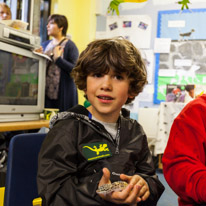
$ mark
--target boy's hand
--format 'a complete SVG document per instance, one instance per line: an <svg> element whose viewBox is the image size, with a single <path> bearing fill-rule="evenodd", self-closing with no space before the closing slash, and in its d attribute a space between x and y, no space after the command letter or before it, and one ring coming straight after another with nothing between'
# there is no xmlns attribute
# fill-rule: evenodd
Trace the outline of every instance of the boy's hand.
<svg viewBox="0 0 206 206"><path fill-rule="evenodd" d="M100 197L105 200L118 204L137 205L137 203L144 199L140 198L142 195L140 195L141 188L142 187L137 184L137 178L139 181L139 176L136 175L132 177L131 176L127 176L122 174L120 177L123 180L128 182L129 184L123 191L117 192L113 192L105 195L101 194L99 194ZM103 168L103 175L99 183L99 186L102 186L100 185L111 183L110 178L110 172L107 168ZM142 191L141 194L144 193L142 189ZM140 184L141 183L142 185L142 182L138 183ZM146 181L145 183L147 184Z"/></svg>
<svg viewBox="0 0 206 206"><path fill-rule="evenodd" d="M149 187L146 181L140 176L139 175L129 176L122 174L121 173L120 177L122 180L128 182L130 184L135 186L136 185L140 187L139 194L138 192L138 197L141 198L140 201L144 201L148 198L150 194Z"/></svg>
<svg viewBox="0 0 206 206"><path fill-rule="evenodd" d="M99 183L99 186L106 184L107 184L111 183L110 178L110 172L107 168L103 168L102 172L103 170L103 175Z"/></svg>

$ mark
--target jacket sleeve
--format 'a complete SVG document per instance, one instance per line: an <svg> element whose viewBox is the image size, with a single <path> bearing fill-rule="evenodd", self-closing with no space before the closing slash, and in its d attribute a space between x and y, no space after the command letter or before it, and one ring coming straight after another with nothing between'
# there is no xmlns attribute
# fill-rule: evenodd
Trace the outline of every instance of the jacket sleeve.
<svg viewBox="0 0 206 206"><path fill-rule="evenodd" d="M70 74L70 73L75 65L78 58L79 54L78 50L75 44L70 40L69 39L64 48L64 58L60 57L57 58L55 62L56 65L63 70L69 74Z"/></svg>
<svg viewBox="0 0 206 206"><path fill-rule="evenodd" d="M205 164L206 160L206 116L205 118L206 110L206 103L199 103L195 100L185 107L180 114L175 120L172 126L170 134L168 143L163 156L163 169L165 177L168 183L175 192L179 196L182 201L189 203L206 203L206 192L205 188L206 182L206 168Z"/></svg>
<svg viewBox="0 0 206 206"><path fill-rule="evenodd" d="M143 135L142 138L143 138L141 147L142 149L140 153L141 154L141 158L139 162L137 163L136 168L137 172L135 172L147 181L150 191L150 195L148 199L146 201L138 203L138 206L156 206L158 201L164 190L164 186L162 184L159 180L157 174L156 176L155 168L153 162L152 156L148 147L147 139L145 135Z"/></svg>
<svg viewBox="0 0 206 206"><path fill-rule="evenodd" d="M72 174L76 172L77 168L75 163L76 153L76 149L74 148L75 142L72 141L69 134L74 135L74 130L70 131L70 132L62 128L61 127L61 132L59 129L54 127L47 135L43 143L39 154L38 165L37 183L38 187L38 191L43 200L43 206L66 205L61 198L61 193L66 191L62 192L62 188L66 187L66 185L70 185L72 188ZM68 195L72 193L73 190L68 189ZM68 150L70 151L68 154Z"/></svg>
<svg viewBox="0 0 206 206"><path fill-rule="evenodd" d="M39 155L38 164L37 183L39 196L42 197L43 202L43 206L68 206L66 205L74 206L81 205L82 201L87 205L95 206L102 205L107 205L96 193L97 186L100 178L102 174L97 173L93 175L83 182L79 181L78 176L78 166L77 164L79 156L78 157L77 146L78 126L74 124L70 124L65 120L61 122L66 121L63 126L59 125L61 121L56 124L50 131L47 135L42 145Z"/></svg>

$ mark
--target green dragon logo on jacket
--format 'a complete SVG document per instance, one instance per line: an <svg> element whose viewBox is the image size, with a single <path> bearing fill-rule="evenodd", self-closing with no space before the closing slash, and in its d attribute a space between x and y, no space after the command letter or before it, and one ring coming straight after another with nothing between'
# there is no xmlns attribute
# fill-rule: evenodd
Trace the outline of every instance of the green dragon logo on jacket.
<svg viewBox="0 0 206 206"><path fill-rule="evenodd" d="M82 150L84 155L88 161L91 161L99 159L108 157L112 156L112 153L111 153L107 144L108 143L98 142L94 142L96 143L91 143L85 144L83 145Z"/></svg>

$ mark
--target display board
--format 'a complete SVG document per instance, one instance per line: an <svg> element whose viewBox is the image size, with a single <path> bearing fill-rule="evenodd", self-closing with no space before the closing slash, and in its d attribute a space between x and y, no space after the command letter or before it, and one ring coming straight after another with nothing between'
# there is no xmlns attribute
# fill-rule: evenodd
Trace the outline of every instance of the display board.
<svg viewBox="0 0 206 206"><path fill-rule="evenodd" d="M163 101L165 101L166 95L166 88L167 84L192 84L205 85L206 83L206 36L205 24L206 14L206 9L195 9L191 10L184 10L160 11L158 14L158 19L157 38L171 38L170 53L156 53L155 78L154 103L158 104Z"/></svg>
<svg viewBox="0 0 206 206"><path fill-rule="evenodd" d="M107 20L106 33L107 38L115 37L117 36L121 36L127 39L133 43L138 49L149 49L150 47L151 33L151 20L150 16L146 15L126 15L124 16L107 16Z"/></svg>

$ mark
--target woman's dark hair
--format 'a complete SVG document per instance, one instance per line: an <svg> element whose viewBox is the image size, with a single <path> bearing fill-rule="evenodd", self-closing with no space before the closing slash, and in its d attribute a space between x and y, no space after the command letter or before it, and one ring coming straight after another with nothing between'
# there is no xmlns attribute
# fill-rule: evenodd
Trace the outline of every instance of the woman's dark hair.
<svg viewBox="0 0 206 206"><path fill-rule="evenodd" d="M124 73L126 74L130 82L129 89L129 94L135 97L142 91L144 86L147 82L147 74L145 65L143 60L141 57L140 53L131 42L125 39L121 38L114 38L110 39L104 39L96 40L90 43L85 50L81 53L76 65L71 74L77 86L81 90L86 90L86 84L87 76L91 74L99 73L106 74L112 69L115 73L119 74ZM126 103L130 103L134 98L128 98Z"/></svg>
<svg viewBox="0 0 206 206"><path fill-rule="evenodd" d="M66 34L68 27L68 23L67 18L63 15L54 14L50 16L49 15L48 22L54 21L53 22L57 24L59 28L62 28L63 26L62 35L65 36L66 36Z"/></svg>

